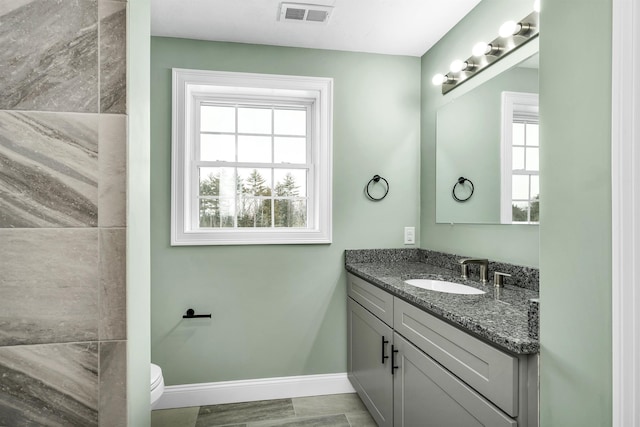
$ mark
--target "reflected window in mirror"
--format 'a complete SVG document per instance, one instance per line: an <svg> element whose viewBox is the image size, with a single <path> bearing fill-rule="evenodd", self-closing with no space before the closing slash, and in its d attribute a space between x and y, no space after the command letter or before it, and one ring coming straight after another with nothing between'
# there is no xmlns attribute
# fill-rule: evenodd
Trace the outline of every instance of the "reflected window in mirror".
<svg viewBox="0 0 640 427"><path fill-rule="evenodd" d="M539 128L538 95L532 93L510 92L502 92L502 127L501 144L502 148L501 169L501 224L539 224Z"/></svg>

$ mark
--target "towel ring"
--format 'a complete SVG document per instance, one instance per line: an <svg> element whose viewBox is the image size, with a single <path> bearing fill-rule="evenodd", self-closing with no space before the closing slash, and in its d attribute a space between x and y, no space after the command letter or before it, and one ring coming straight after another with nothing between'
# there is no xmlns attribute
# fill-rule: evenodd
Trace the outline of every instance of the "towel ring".
<svg viewBox="0 0 640 427"><path fill-rule="evenodd" d="M384 178L376 174L373 177L367 184L365 188L365 191L368 198L373 201L379 201L385 198L387 195L389 191L389 185L388 181ZM381 197L377 198L372 196L369 191L369 187L372 183L378 183L381 179L386 185L386 191Z"/></svg>
<svg viewBox="0 0 640 427"><path fill-rule="evenodd" d="M456 201L461 202L465 202L469 200L472 196L474 192L474 185L472 181L468 179L463 177L459 177L457 181L454 185L452 189L452 196ZM456 188L459 184L462 186L466 183L464 182L468 182L471 186L471 193L468 197L464 198L460 198L456 196Z"/></svg>

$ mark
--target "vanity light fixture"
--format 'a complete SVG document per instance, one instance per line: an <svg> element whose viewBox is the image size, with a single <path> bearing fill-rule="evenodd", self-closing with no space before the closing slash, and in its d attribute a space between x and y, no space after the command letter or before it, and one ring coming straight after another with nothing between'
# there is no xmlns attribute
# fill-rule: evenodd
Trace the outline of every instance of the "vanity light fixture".
<svg viewBox="0 0 640 427"><path fill-rule="evenodd" d="M462 71L466 71L470 70L474 68L475 64L469 61L454 60L450 65L450 71L453 73L458 73Z"/></svg>
<svg viewBox="0 0 640 427"><path fill-rule="evenodd" d="M514 21L509 20L511 21L507 21L501 25L498 32L500 37L505 38L509 37L518 33L520 29L518 28L519 24Z"/></svg>
<svg viewBox="0 0 640 427"><path fill-rule="evenodd" d="M540 1L536 0L534 4L534 11L518 22L514 21L507 21L499 28L499 36L489 43L483 42L476 43L472 50L472 56L465 61L457 59L450 64L450 72L445 75L437 73L432 80L433 84L442 88L442 94L445 94L465 81L474 76L492 64L539 35L539 17Z"/></svg>
<svg viewBox="0 0 640 427"><path fill-rule="evenodd" d="M451 83L453 82L453 78L448 75L439 74L435 74L432 79L432 83L435 85L439 85L447 83Z"/></svg>
<svg viewBox="0 0 640 427"><path fill-rule="evenodd" d="M453 73L457 73L461 71L465 68L465 64L463 61L456 59L450 65L450 71Z"/></svg>
<svg viewBox="0 0 640 427"><path fill-rule="evenodd" d="M505 38L517 35L521 35L525 34L532 29L531 23L520 22L516 23L515 21L507 21L500 27L499 32L500 37Z"/></svg>
<svg viewBox="0 0 640 427"><path fill-rule="evenodd" d="M435 74L432 79L432 84L435 85L440 85L446 82L447 78L446 79L445 75L438 73L439 74Z"/></svg>
<svg viewBox="0 0 640 427"><path fill-rule="evenodd" d="M472 55L475 57L481 57L488 54L491 51L492 47L491 45L484 42L477 42L472 49Z"/></svg>

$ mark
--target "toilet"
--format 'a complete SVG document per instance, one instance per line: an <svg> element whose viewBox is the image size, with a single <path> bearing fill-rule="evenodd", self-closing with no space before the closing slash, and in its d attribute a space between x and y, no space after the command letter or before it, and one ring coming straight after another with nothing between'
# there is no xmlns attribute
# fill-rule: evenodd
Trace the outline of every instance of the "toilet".
<svg viewBox="0 0 640 427"><path fill-rule="evenodd" d="M150 367L150 393L151 409L153 410L156 406L158 402L164 391L165 386L163 377L162 370L159 366L152 363Z"/></svg>

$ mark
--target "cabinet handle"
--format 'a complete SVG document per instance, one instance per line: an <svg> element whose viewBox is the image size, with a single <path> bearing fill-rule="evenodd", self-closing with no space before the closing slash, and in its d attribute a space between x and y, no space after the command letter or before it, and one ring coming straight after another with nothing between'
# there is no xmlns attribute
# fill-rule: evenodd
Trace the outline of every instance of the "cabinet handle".
<svg viewBox="0 0 640 427"><path fill-rule="evenodd" d="M381 356L381 362L384 366L385 360L386 359L387 359L390 357L385 355L385 345L389 343L389 341L384 339L386 338L383 335L382 337Z"/></svg>
<svg viewBox="0 0 640 427"><path fill-rule="evenodd" d="M395 366L395 353L398 353L399 351L395 349L394 345L392 345L391 365L391 374L394 375L394 370L400 368L397 366Z"/></svg>

